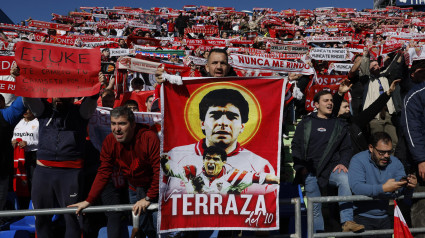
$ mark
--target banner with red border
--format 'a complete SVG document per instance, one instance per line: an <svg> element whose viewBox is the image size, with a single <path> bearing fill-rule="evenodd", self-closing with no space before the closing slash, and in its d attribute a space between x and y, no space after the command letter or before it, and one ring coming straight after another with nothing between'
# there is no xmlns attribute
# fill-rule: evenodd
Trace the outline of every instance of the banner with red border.
<svg viewBox="0 0 425 238"><path fill-rule="evenodd" d="M180 230L273 230L279 228L278 205L278 186L276 182L280 173L281 124L286 80L275 78L245 78L227 77L225 78L199 78L183 80L183 85L178 86L165 83L162 89L161 98L163 114L163 151L168 157L161 159L160 210L159 228L161 233ZM215 157L215 162L211 162L210 157ZM277 98L282 100L270 100L270 98Z"/></svg>

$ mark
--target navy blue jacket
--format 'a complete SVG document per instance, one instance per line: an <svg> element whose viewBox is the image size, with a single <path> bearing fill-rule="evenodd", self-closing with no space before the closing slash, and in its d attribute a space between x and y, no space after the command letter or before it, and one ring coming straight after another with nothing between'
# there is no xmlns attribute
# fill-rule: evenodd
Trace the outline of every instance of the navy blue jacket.
<svg viewBox="0 0 425 238"><path fill-rule="evenodd" d="M412 159L417 163L424 162L425 160L425 96L425 82L414 85L405 97L404 100L404 107L402 111L401 119L400 121L403 128L410 151L412 155Z"/></svg>
<svg viewBox="0 0 425 238"><path fill-rule="evenodd" d="M79 109L80 109L80 105L71 105L66 109L60 112L53 109L53 105L43 100L44 106L44 110L41 116L38 116L39 124L39 137L40 135L37 154L37 159L55 161L71 161L83 158L84 146L87 134L87 128L88 120L81 117Z"/></svg>

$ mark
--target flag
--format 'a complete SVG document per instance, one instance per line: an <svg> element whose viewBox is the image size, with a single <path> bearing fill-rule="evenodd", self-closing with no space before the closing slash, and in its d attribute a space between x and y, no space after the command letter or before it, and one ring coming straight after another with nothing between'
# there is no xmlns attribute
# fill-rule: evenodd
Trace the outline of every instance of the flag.
<svg viewBox="0 0 425 238"><path fill-rule="evenodd" d="M279 228L278 186L276 182L266 181L265 177L277 177L280 173L281 124L286 81L279 78L247 78L239 77L209 78L183 79L183 85L173 85L166 83L162 84L161 103L163 115L163 150L168 156L166 160L162 160L162 176L160 188L160 210L159 221L160 233L181 230L275 230ZM227 153L226 160L218 159L215 172L210 171L213 165L205 162L210 149L221 151Z"/></svg>
<svg viewBox="0 0 425 238"><path fill-rule="evenodd" d="M394 201L394 206L395 204L394 211L394 238L413 238L413 237L410 231L402 214L395 200Z"/></svg>

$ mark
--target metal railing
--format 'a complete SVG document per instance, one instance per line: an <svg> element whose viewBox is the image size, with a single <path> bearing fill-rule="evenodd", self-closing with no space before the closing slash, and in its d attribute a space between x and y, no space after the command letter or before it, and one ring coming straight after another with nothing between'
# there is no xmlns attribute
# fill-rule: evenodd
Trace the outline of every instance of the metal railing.
<svg viewBox="0 0 425 238"><path fill-rule="evenodd" d="M383 200L381 199L376 199L369 197L361 195L354 195L352 196L338 196L316 197L306 197L307 201L307 226L308 238L325 237L340 237L357 236L376 235L393 234L393 229L378 230L374 230L366 231L360 233L348 232L338 232L320 233L314 234L313 211L313 203L328 203L339 202L358 201L362 201ZM421 228L410 228L411 233L425 233L425 227ZM425 192L412 193L414 194L410 198L425 198ZM404 195L396 198L397 199L404 199Z"/></svg>
<svg viewBox="0 0 425 238"><path fill-rule="evenodd" d="M77 209L77 208L73 207L68 208L55 208L43 209L21 210L12 210L0 211L0 217L4 217L27 216L45 215L64 214L75 214ZM83 213L111 212L126 211L132 211L133 204L127 204L125 205L113 205L93 206L83 209L82 212ZM132 218L133 228L139 228L139 215L136 215L132 212ZM154 203L148 206L147 210L158 210L158 204Z"/></svg>
<svg viewBox="0 0 425 238"><path fill-rule="evenodd" d="M5 217L28 216L46 215L63 214L75 214L77 208L73 207L67 208L54 208L42 209L20 210L12 210L0 211L0 217ZM295 198L289 199L280 199L279 202L281 204L294 204L295 233L288 236L291 238L301 238L301 201L299 197ZM126 204L122 205L113 205L91 206L81 211L81 213L90 213L107 212L130 211L132 210L133 206L132 204ZM132 212L133 218L133 227L138 227L139 223L139 216L135 216ZM151 204L148 208L148 210L154 210L158 209L158 204Z"/></svg>

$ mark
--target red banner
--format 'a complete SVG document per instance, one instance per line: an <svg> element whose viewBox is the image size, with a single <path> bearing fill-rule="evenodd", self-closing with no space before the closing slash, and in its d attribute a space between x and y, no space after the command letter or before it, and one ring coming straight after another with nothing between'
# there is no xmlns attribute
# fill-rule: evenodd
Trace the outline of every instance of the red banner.
<svg viewBox="0 0 425 238"><path fill-rule="evenodd" d="M342 80L347 79L347 75L317 75L317 76L313 85L306 90L306 96L305 109L310 112L314 110L314 104L313 99L315 94L320 91L323 90L327 90L331 91L332 94L337 93L340 85L339 85ZM347 92L344 97L349 103L351 100L351 95Z"/></svg>
<svg viewBox="0 0 425 238"><path fill-rule="evenodd" d="M130 46L134 44L137 45L143 45L156 46L160 46L160 40L154 39L155 38L150 38L142 37L134 35L130 35L127 39L127 45Z"/></svg>
<svg viewBox="0 0 425 238"><path fill-rule="evenodd" d="M0 56L0 75L10 75L10 69L14 61L14 56Z"/></svg>
<svg viewBox="0 0 425 238"><path fill-rule="evenodd" d="M7 93L14 94L15 92L15 82L11 81L8 81L0 80L0 93Z"/></svg>
<svg viewBox="0 0 425 238"><path fill-rule="evenodd" d="M15 59L20 69L20 75L16 79L16 95L27 97L40 97L44 98L57 97L75 97L90 96L99 92L100 86L98 75L100 71L100 51L97 49L86 49L70 47L62 47L49 44L33 43L22 41L16 44Z"/></svg>
<svg viewBox="0 0 425 238"><path fill-rule="evenodd" d="M39 28L43 28L59 30L69 31L73 28L71 27L73 26L69 25L55 23L45 22L36 20L32 20L29 24L29 26L37 27Z"/></svg>
<svg viewBox="0 0 425 238"><path fill-rule="evenodd" d="M162 159L162 175L160 190L160 232L175 230L202 230L221 229L265 230L278 229L279 220L277 211L278 199L278 188L280 156L281 137L280 130L282 118L283 96L286 84L284 80L273 78L228 78L204 78L184 80L182 86L164 84L164 93L162 99L164 109L163 152L168 154L168 159ZM216 163L211 163L208 156L218 156ZM282 100L268 100L275 97Z"/></svg>

